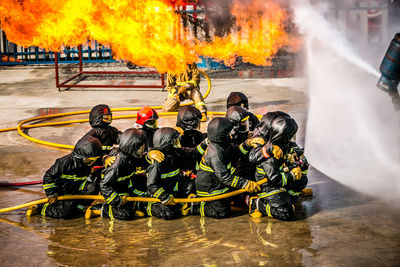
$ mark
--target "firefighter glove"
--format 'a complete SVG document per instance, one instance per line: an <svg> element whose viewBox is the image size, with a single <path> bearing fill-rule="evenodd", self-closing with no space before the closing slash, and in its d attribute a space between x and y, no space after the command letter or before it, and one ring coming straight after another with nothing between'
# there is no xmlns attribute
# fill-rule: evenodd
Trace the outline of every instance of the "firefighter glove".
<svg viewBox="0 0 400 267"><path fill-rule="evenodd" d="M103 163L105 168L109 167L115 162L116 158L115 156L111 156L105 155L103 158Z"/></svg>
<svg viewBox="0 0 400 267"><path fill-rule="evenodd" d="M294 168L290 171L295 179L295 180L299 180L300 179L302 175L301 169L300 167L296 167Z"/></svg>
<svg viewBox="0 0 400 267"><path fill-rule="evenodd" d="M128 201L127 199L129 195L127 194L123 194L125 195L121 196L121 200L120 205L121 206L125 205Z"/></svg>
<svg viewBox="0 0 400 267"><path fill-rule="evenodd" d="M59 195L57 194L59 193L56 193L47 197L48 199L48 203L50 204L54 204L57 200Z"/></svg>
<svg viewBox="0 0 400 267"><path fill-rule="evenodd" d="M173 196L171 194L168 199L162 202L162 204L167 205L175 205L176 203Z"/></svg>
<svg viewBox="0 0 400 267"><path fill-rule="evenodd" d="M264 145L265 143L264 139L260 137L256 137L256 138L247 139L245 142L246 146L251 147L249 146L256 147L259 145Z"/></svg>
<svg viewBox="0 0 400 267"><path fill-rule="evenodd" d="M248 182L245 187L244 189L248 192L251 193L257 192L261 190L261 186L256 182L249 180L248 181Z"/></svg>
<svg viewBox="0 0 400 267"><path fill-rule="evenodd" d="M273 145L272 147L272 151L274 158L279 159L283 157L283 152L279 146Z"/></svg>
<svg viewBox="0 0 400 267"><path fill-rule="evenodd" d="M152 162L157 161L159 163L163 162L165 158L165 156L161 151L157 150L152 150L148 152L148 157Z"/></svg>

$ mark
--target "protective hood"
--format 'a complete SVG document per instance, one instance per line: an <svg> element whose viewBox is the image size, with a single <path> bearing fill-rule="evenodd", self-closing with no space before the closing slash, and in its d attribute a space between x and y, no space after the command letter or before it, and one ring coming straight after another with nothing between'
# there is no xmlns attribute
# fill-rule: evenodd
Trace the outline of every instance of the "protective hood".
<svg viewBox="0 0 400 267"><path fill-rule="evenodd" d="M229 139L229 135L233 127L233 125L228 119L219 117L217 117L212 119L208 125L207 130L207 134L208 138L211 142L223 144L223 143L227 143Z"/></svg>
<svg viewBox="0 0 400 267"><path fill-rule="evenodd" d="M246 109L248 109L249 108L248 103L248 99L243 93L239 92L231 92L227 99L227 108L229 108L231 106L241 106L243 103L243 107Z"/></svg>
<svg viewBox="0 0 400 267"><path fill-rule="evenodd" d="M185 130L188 130L197 129L199 125L202 116L200 111L196 108L192 106L184 106L180 108L178 113L177 118L176 126L180 127Z"/></svg>
<svg viewBox="0 0 400 267"><path fill-rule="evenodd" d="M298 130L298 126L294 119L293 119L289 117L283 116L277 118L272 121L270 132L270 142L275 145L285 145L290 141L297 131Z"/></svg>
<svg viewBox="0 0 400 267"><path fill-rule="evenodd" d="M146 143L146 135L141 131L136 129L130 128L129 128L122 133L120 137L119 148L120 151L129 156L138 157L137 153L136 153L141 146Z"/></svg>
<svg viewBox="0 0 400 267"><path fill-rule="evenodd" d="M174 142L174 140L180 137L180 135L178 131L172 128L168 127L164 127L157 130L154 134L153 138L153 142L154 148L163 151L167 151L173 148Z"/></svg>
<svg viewBox="0 0 400 267"><path fill-rule="evenodd" d="M290 118L290 115L284 112L280 111L274 111L272 112L268 112L262 116L262 118L260 124L255 131L257 136L261 135L263 137L267 139L269 139L269 131L270 131L273 120L274 120L279 117L285 117Z"/></svg>
<svg viewBox="0 0 400 267"><path fill-rule="evenodd" d="M103 104L99 104L92 108L92 109L89 115L89 122L92 127L104 127L109 125L109 123L104 122L103 119L103 115L112 115L111 111L108 105Z"/></svg>
<svg viewBox="0 0 400 267"><path fill-rule="evenodd" d="M72 155L76 158L94 157L101 156L103 152L102 149L102 145L98 139L90 135L85 135L77 142L72 152Z"/></svg>
<svg viewBox="0 0 400 267"><path fill-rule="evenodd" d="M226 115L225 117L230 120L233 124L240 124L240 122L244 119L249 116L249 112L245 109L239 106L233 106L229 107L226 113Z"/></svg>

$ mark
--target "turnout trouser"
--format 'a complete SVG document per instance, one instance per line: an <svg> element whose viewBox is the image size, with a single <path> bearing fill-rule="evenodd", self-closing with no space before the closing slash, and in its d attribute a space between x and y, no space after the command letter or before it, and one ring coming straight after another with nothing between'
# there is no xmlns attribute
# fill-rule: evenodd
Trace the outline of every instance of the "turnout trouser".
<svg viewBox="0 0 400 267"><path fill-rule="evenodd" d="M105 218L109 218L112 220L116 219L117 220L130 220L134 219L135 215L135 203L133 202L129 202L127 203L121 207L117 207L107 204L103 204L101 210L101 216Z"/></svg>
<svg viewBox="0 0 400 267"><path fill-rule="evenodd" d="M250 205L250 213L254 212L256 209L264 215L269 217L273 217L280 220L289 220L293 219L294 215L291 199L291 197L285 189L275 189L268 192L264 192L259 194L260 198L252 199Z"/></svg>

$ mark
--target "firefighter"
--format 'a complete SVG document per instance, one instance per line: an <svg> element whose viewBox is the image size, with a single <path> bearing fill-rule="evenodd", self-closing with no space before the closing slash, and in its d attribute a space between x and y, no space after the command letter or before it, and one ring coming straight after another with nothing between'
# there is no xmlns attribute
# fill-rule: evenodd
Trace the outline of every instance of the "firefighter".
<svg viewBox="0 0 400 267"><path fill-rule="evenodd" d="M239 92L231 92L227 99L227 109L232 106L240 106L248 110L249 108L248 98L243 93ZM249 112L249 131L252 131L258 126L259 122L258 118L253 114L254 113Z"/></svg>
<svg viewBox="0 0 400 267"><path fill-rule="evenodd" d="M180 140L182 146L191 148L195 147L203 141L207 137L207 133L202 133L198 130L200 126L201 117L201 112L196 108L192 106L184 106L179 109L177 116L176 126L182 128L184 132Z"/></svg>
<svg viewBox="0 0 400 267"><path fill-rule="evenodd" d="M92 128L87 134L96 138L102 143L103 149L106 152L112 149L112 146L118 144L119 140L119 135L122 133L118 129L110 125L112 121L112 113L108 105L100 104L93 107L89 115L89 122Z"/></svg>
<svg viewBox="0 0 400 267"><path fill-rule="evenodd" d="M158 129L154 135L153 141L155 149L159 150L165 155L165 159L162 163L155 162L148 167L147 172L147 189L150 196L160 199L161 202L149 202L147 206L147 215L165 219L173 219L177 217L180 212L184 215L188 214L187 205L182 206L175 204L174 197L186 197L195 192L193 181L189 178L181 175L181 169L191 169L197 160L203 155L204 151L207 147L206 139L195 148L182 148L179 140L180 136L178 131L172 128L166 127Z"/></svg>
<svg viewBox="0 0 400 267"><path fill-rule="evenodd" d="M130 220L134 218L136 209L140 212L140 207L135 202L127 202L127 197L132 196L144 196L146 191L146 184L145 171L148 164L144 158L146 143L146 136L142 131L131 128L124 131L120 138L119 147L115 162L103 172L100 184L100 190L105 200L104 204L95 205L86 211L85 218L90 218L93 214L112 219L125 220Z"/></svg>
<svg viewBox="0 0 400 267"><path fill-rule="evenodd" d="M86 205L91 204L83 200L57 201L59 196L68 195L89 195L98 194L99 190L99 172L93 172L91 165L102 156L102 146L99 140L89 135L84 135L76 144L73 151L69 154L57 159L53 166L48 169L44 175L43 180L43 187L48 199L48 203L36 206L32 206L27 212L28 217L38 212L45 216L60 219L69 219L83 215L86 209Z"/></svg>
<svg viewBox="0 0 400 267"><path fill-rule="evenodd" d="M269 143L281 149L283 153L276 157L267 152L267 146L258 147L250 152L250 161L257 164L256 177L256 181L267 178L268 182L262 185L262 190L257 197L250 198L249 208L251 216L255 217L259 217L263 215L276 218L282 220L292 220L294 216L294 207L291 202L300 194L307 184L308 181L306 173L308 167L308 163L298 159L294 161L293 150L296 145L291 140L297 131L298 127L296 121L286 115L279 116L272 120L268 131L269 137Z"/></svg>
<svg viewBox="0 0 400 267"><path fill-rule="evenodd" d="M178 75L167 73L167 85L168 95L166 100L164 103L163 108L165 112L173 111L177 111L181 102L187 99L193 100L196 108L197 108L201 111L202 117L201 121L207 121L207 109L202 95L200 91L200 75L196 63L192 63L187 65L185 72Z"/></svg>
<svg viewBox="0 0 400 267"><path fill-rule="evenodd" d="M249 123L250 113L245 109L239 106L232 106L227 109L227 110L225 118L229 119L229 120L233 125L232 133L231 134L232 140L231 140L234 144L239 145L247 139L249 138Z"/></svg>
<svg viewBox="0 0 400 267"><path fill-rule="evenodd" d="M226 118L215 118L208 124L207 133L210 143L200 163L200 167L195 180L197 195L202 197L215 196L228 192L231 188L243 188L249 193L260 191L260 186L256 183L245 178L233 175L236 160L241 157L246 156L252 147L257 144L264 144L263 139L261 138L248 139L244 142L238 148L231 145L230 134L233 128L233 124ZM191 206L191 214L201 214L201 216L206 216L218 218L224 218L229 217L231 212L230 199L224 199L209 202L193 203Z"/></svg>
<svg viewBox="0 0 400 267"><path fill-rule="evenodd" d="M157 113L154 109L151 108L146 106L140 109L137 114L137 118L136 123L134 123L133 127L142 131L146 134L146 139L147 149L150 150L153 148L153 137L155 132L158 128L158 121L159 117Z"/></svg>
<svg viewBox="0 0 400 267"><path fill-rule="evenodd" d="M285 117L290 118L290 115L282 111L275 111L271 112L268 112L262 116L261 120L259 124L255 130L253 132L253 136L263 137L264 139L269 140L270 136L269 132L271 128L272 121L278 117Z"/></svg>

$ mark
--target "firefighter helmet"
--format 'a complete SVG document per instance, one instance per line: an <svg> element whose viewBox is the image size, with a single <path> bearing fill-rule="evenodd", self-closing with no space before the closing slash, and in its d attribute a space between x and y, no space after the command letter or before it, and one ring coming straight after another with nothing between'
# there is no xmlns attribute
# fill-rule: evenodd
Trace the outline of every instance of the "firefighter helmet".
<svg viewBox="0 0 400 267"><path fill-rule="evenodd" d="M153 121L158 119L159 117L156 111L153 109L149 107L144 107L140 109L137 114L137 118L136 123L142 125L142 126L147 122Z"/></svg>

